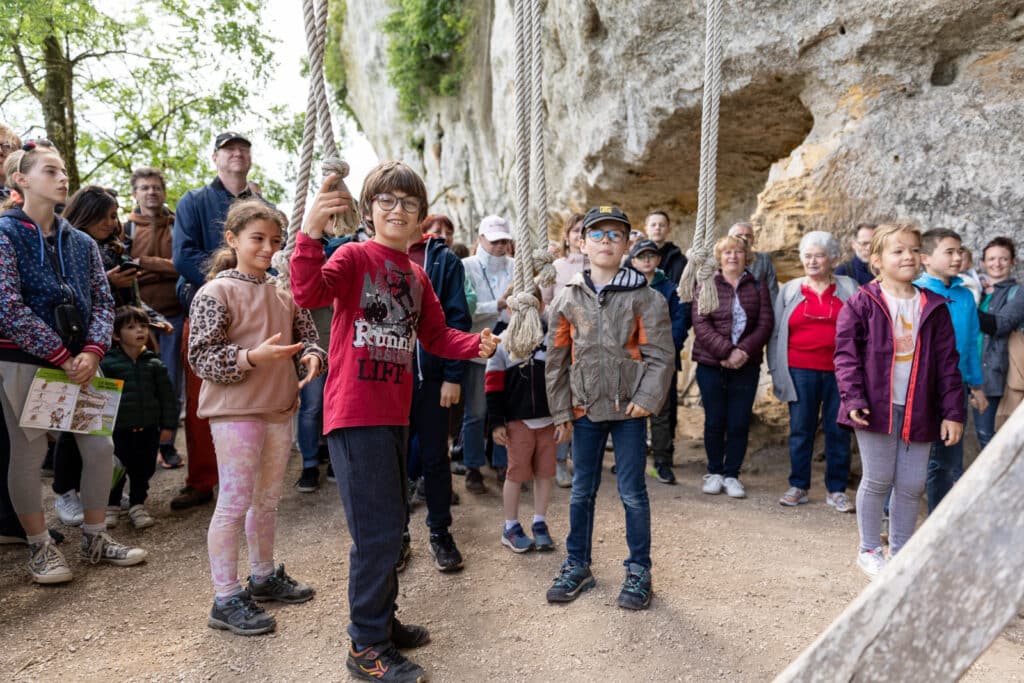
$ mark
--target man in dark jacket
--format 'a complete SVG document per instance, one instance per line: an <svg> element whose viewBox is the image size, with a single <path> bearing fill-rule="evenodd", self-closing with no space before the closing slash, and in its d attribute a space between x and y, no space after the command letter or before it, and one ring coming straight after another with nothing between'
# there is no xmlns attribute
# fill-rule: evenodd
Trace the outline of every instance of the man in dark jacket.
<svg viewBox="0 0 1024 683"><path fill-rule="evenodd" d="M454 571L462 567L463 559L449 530L451 524L452 478L448 456L448 431L450 407L459 401L464 362L442 359L429 353L417 342L413 369L415 378L409 423L409 454L410 474L423 476L427 509L426 523L430 530L430 550L438 570L445 572ZM447 248L444 239L429 235L409 246L409 258L424 268L443 309L448 327L469 332L472 322L465 294L465 271L459 258ZM407 527L399 563L403 568L409 554L409 536Z"/></svg>
<svg viewBox="0 0 1024 683"><path fill-rule="evenodd" d="M853 278L862 286L876 279L868 264L872 237L877 226L873 224L863 223L856 226L854 235L850 243L854 253L853 257L848 261L838 266L833 272L837 275L843 275Z"/></svg>
<svg viewBox="0 0 1024 683"><path fill-rule="evenodd" d="M213 156L218 175L209 185L188 191L178 202L173 235L173 263L180 276L177 285L178 297L187 315L194 293L205 281L204 263L223 242L224 220L232 202L257 196L253 192L247 178L251 163L251 142L236 132L224 132L216 137ZM213 500L213 489L218 480L216 458L208 420L197 417L196 410L201 382L185 361L186 417L185 423L188 458L188 473L185 486L171 502L172 509L183 509L208 503ZM182 341L183 350L188 348L189 326L186 318Z"/></svg>
<svg viewBox="0 0 1024 683"><path fill-rule="evenodd" d="M672 242L667 240L670 230L670 221L666 212L658 210L650 213L645 220L645 229L648 238L656 244L661 259L659 268L672 283L678 285L687 262L686 258L681 249Z"/></svg>

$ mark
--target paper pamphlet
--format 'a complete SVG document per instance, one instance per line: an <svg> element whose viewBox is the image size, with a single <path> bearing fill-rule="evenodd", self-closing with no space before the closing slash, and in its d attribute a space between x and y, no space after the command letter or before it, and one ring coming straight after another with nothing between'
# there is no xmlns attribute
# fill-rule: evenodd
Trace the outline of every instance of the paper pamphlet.
<svg viewBox="0 0 1024 683"><path fill-rule="evenodd" d="M123 380L95 377L86 389L69 381L66 372L58 369L40 368L36 373L28 393L19 423L21 427L98 435L112 435L122 394Z"/></svg>

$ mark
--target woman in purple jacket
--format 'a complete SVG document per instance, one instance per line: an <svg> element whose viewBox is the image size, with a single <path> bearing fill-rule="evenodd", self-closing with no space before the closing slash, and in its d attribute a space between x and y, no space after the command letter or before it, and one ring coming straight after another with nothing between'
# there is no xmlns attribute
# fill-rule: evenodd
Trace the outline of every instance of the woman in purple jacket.
<svg viewBox="0 0 1024 683"><path fill-rule="evenodd" d="M693 327L695 339L691 358L698 363L696 375L705 413L704 440L708 461L708 473L704 476L703 493L714 495L724 491L732 498L745 498L745 490L738 478L747 447L749 427L764 348L773 330L773 310L767 283L757 281L746 268L751 254L747 242L737 237L724 237L714 244L714 256L721 266L714 279L719 301L719 307L707 315L700 314L695 293L693 305Z"/></svg>
<svg viewBox="0 0 1024 683"><path fill-rule="evenodd" d="M857 495L857 516L860 538L857 565L871 578L879 573L886 563L880 539L881 518L886 495L893 490L890 508L890 556L898 552L914 531L919 500L924 490L931 443L941 437L947 446L956 444L962 436L965 413L964 387L958 367L959 360L951 318L944 297L911 284L920 271L920 232L913 225L879 225L872 239L870 262L879 277L853 294L839 313L836 330L835 368L840 397L838 422L855 430L864 471Z"/></svg>

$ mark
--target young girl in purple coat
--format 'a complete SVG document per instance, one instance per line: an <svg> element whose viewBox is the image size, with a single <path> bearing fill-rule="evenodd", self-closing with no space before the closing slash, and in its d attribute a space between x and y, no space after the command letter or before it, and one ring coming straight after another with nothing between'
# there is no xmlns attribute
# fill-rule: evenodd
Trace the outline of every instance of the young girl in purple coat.
<svg viewBox="0 0 1024 683"><path fill-rule="evenodd" d="M860 538L857 565L870 577L876 576L886 563L880 538L881 518L886 495L892 489L890 509L890 555L895 555L914 532L920 496L924 492L931 441L941 438L948 446L960 441L965 417L963 388L952 323L944 297L912 285L920 270L920 231L907 224L880 225L872 237L870 264L879 277L851 296L837 318L835 368L840 395L839 423L855 430L863 466L863 476L857 494L857 516Z"/></svg>

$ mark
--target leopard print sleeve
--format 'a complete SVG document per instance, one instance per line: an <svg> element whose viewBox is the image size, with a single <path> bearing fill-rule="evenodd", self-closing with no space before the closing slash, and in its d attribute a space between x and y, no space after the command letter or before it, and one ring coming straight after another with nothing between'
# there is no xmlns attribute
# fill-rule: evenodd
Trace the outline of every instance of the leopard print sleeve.
<svg viewBox="0 0 1024 683"><path fill-rule="evenodd" d="M246 372L239 367L239 354L241 350L239 346L230 342L226 333L230 320L228 310L222 302L207 293L199 292L193 301L190 311L190 325L188 359L195 373L204 380L220 384L232 384L240 382L245 378Z"/></svg>
<svg viewBox="0 0 1024 683"><path fill-rule="evenodd" d="M320 368L318 375L325 373L327 368L327 354L319 345L319 336L311 314L307 309L296 306L293 327L293 338L298 342L303 342L303 348L301 353L294 356L296 366L300 379L305 379L306 366L299 362L302 357L312 354L320 359Z"/></svg>

